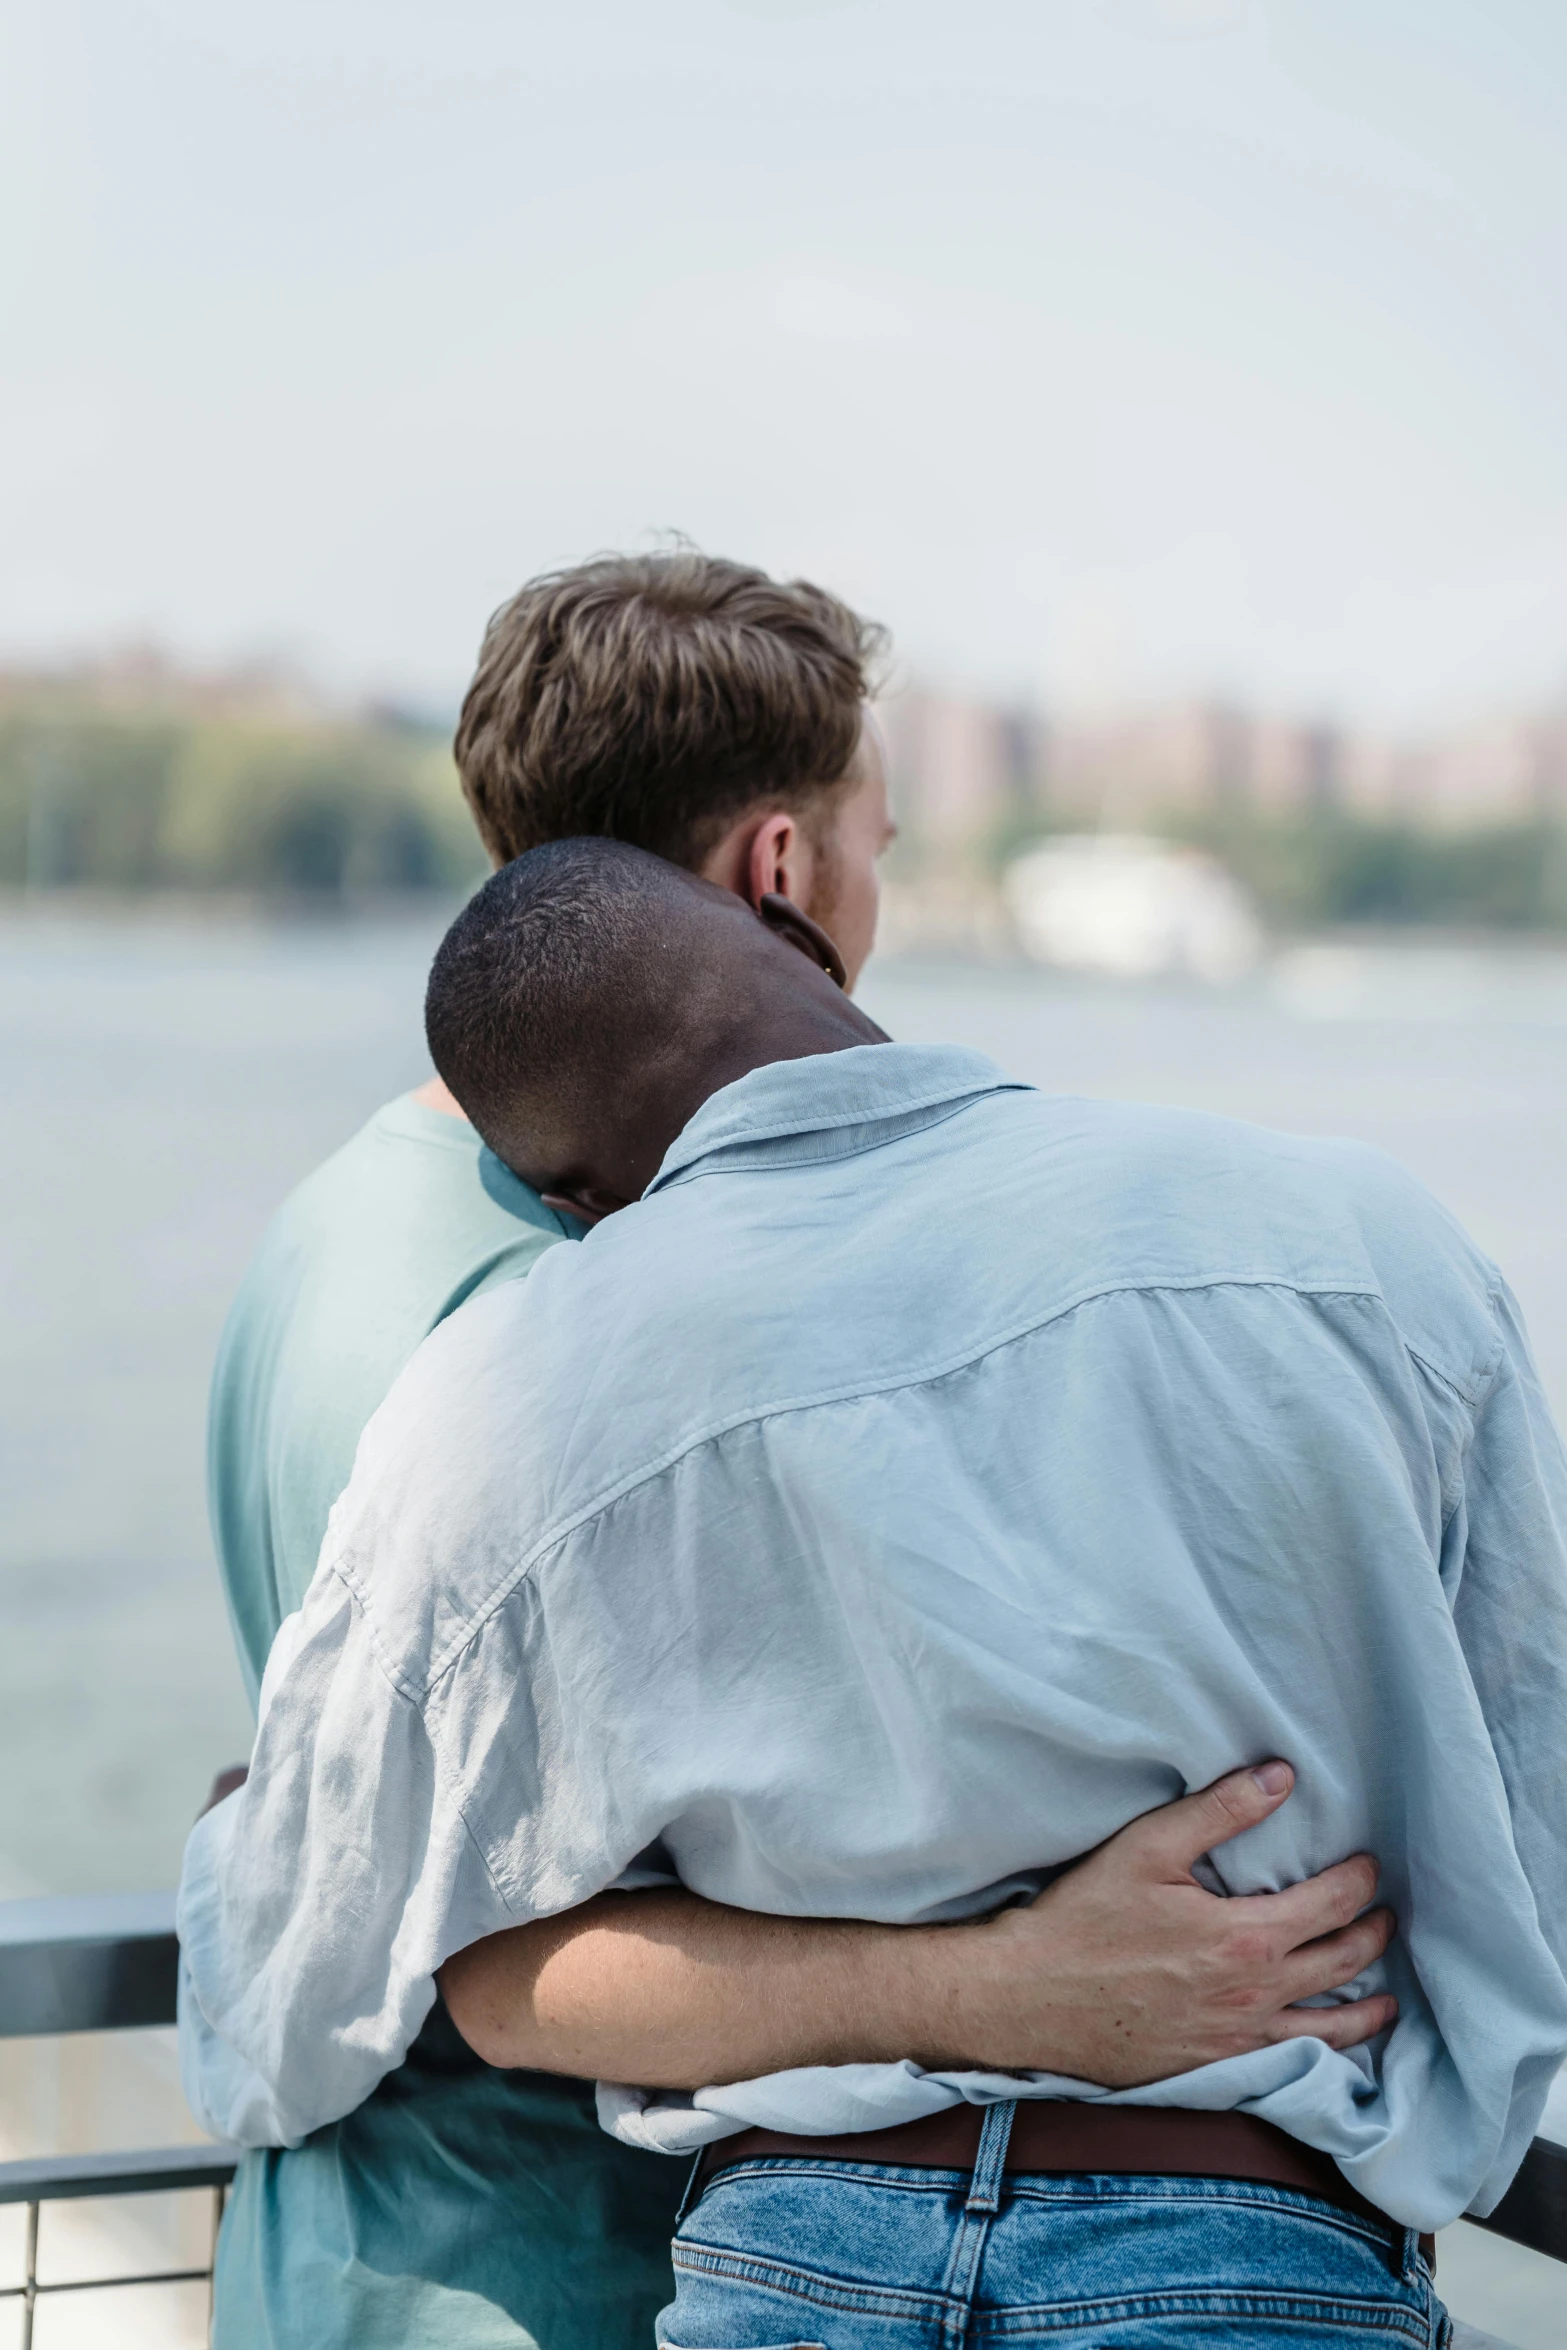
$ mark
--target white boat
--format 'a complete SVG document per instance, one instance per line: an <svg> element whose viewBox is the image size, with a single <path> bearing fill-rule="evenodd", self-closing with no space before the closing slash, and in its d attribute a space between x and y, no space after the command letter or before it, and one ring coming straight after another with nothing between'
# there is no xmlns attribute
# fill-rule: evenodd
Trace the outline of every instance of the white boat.
<svg viewBox="0 0 1567 2350"><path fill-rule="evenodd" d="M1214 985L1234 982L1253 968L1263 950L1260 928L1245 894L1219 861L1203 851L1142 835L1060 835L1024 852L1007 870L1003 891L1020 945L1031 959L1054 967L1130 979L1185 975Z"/></svg>

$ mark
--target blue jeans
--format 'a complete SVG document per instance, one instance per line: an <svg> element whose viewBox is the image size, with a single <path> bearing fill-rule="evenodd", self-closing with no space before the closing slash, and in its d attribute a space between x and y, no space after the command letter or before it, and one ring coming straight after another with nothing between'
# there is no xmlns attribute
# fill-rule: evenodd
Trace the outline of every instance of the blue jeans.
<svg viewBox="0 0 1567 2350"><path fill-rule="evenodd" d="M1346 2350L1355 2343L1395 2350L1446 2350L1450 2328L1414 2234L1297 2193L1251 2182L1187 2177L1004 2173L1011 2105L990 2109L974 2173L860 2164L835 2158L760 2157L718 2173L682 2219L673 2244L677 2294L657 2323L662 2350L961 2350L1044 2341L1065 2350L1162 2350L1224 2344L1259 2350Z"/></svg>

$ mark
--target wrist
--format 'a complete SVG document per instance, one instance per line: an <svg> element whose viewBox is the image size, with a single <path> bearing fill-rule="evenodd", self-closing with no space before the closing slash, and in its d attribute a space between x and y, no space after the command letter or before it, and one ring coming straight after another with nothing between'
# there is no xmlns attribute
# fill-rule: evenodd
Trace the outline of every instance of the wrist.
<svg viewBox="0 0 1567 2350"><path fill-rule="evenodd" d="M896 2003L885 2000L886 1977L883 1973L883 2005L873 2010L877 2061L913 2060L927 2069L1011 2069L1040 2062L1022 2011L1035 2012L1040 1997L1036 1985L1043 1950L1037 1927L1026 1953L1020 1949L1015 1911L1003 1911L981 1919L952 1924L889 1929L897 1943Z"/></svg>

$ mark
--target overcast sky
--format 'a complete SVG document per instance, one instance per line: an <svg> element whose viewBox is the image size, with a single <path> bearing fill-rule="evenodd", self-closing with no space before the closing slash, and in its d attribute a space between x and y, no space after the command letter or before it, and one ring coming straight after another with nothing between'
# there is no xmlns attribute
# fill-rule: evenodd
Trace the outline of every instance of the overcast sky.
<svg viewBox="0 0 1567 2350"><path fill-rule="evenodd" d="M822 578L891 623L910 668L987 690L1076 700L1210 689L1400 722L1558 696L1567 688L1567 9L1560 0L523 0L0 0L0 658L154 637L199 658L282 651L336 685L446 704L461 690L487 610L534 569L678 528L710 547Z"/></svg>

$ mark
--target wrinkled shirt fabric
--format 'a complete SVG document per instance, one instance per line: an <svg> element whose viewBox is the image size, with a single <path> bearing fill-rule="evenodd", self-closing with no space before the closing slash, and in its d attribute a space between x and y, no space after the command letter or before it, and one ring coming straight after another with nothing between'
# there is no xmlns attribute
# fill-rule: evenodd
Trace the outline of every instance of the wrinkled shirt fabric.
<svg viewBox="0 0 1567 2350"><path fill-rule="evenodd" d="M1506 1285L1449 1216L1399 1166L1363 1146L1299 1139L1193 1113L1041 1095L958 1048L880 1045L761 1068L708 1100L675 1143L646 1199L452 1317L425 1342L367 1429L307 1598L272 1652L250 1782L192 1833L180 1901L185 2082L209 2128L247 2144L289 2142L358 2104L410 2046L451 1951L624 1882L653 1846L698 1894L765 1912L914 1922L967 1917L1024 1894L1144 1810L1268 1755L1292 1761L1298 1789L1277 1814L1211 1856L1212 1883L1235 1894L1279 1889L1362 1847L1378 1854L1401 1936L1355 1990L1392 1988L1401 2019L1377 2044L1340 2054L1309 2038L1211 2065L1114 2100L1250 2110L1332 2155L1355 2186L1402 2224L1430 2229L1497 2201L1522 2156L1567 2043L1567 1470ZM676 2153L749 2125L834 2134L1019 2092L1019 2076L926 2072L913 2063L810 2068L687 2095L602 2090L601 2109L621 2136ZM1022 2094L1107 2094L1039 2073Z"/></svg>

